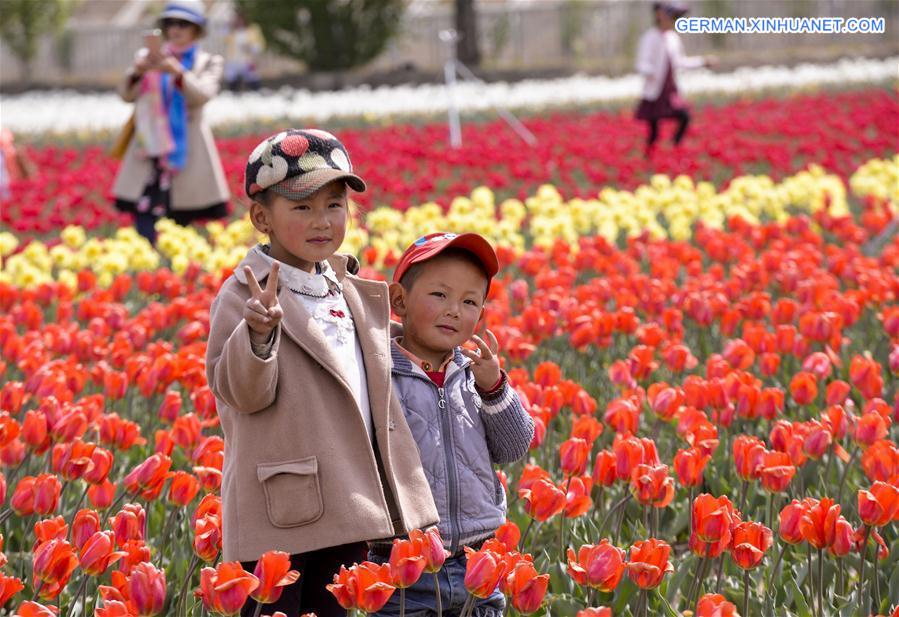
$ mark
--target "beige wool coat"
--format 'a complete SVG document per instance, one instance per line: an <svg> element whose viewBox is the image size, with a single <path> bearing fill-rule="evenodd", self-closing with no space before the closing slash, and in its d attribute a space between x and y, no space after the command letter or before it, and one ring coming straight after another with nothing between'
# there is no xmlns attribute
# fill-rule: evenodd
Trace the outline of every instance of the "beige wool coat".
<svg viewBox="0 0 899 617"><path fill-rule="evenodd" d="M184 96L187 110L187 158L184 168L174 175L171 192L171 207L173 211L200 210L229 200L228 186L211 130L203 116L204 105L219 93L224 62L221 56L198 50L193 69L184 73L182 92ZM151 173L151 162L140 153L136 138L132 138L126 151L113 188L115 198L135 203L141 196ZM134 102L139 94L139 81L132 83L130 73L125 76L118 89L120 96L127 102Z"/></svg>
<svg viewBox="0 0 899 617"><path fill-rule="evenodd" d="M223 285L211 308L211 328L207 351L207 379L217 399L218 413L226 440L222 487L224 560L251 561L272 548L294 554L352 542L386 538L437 523L438 516L413 438L391 386L388 295L386 284L353 276L359 264L351 257L336 254L329 261L343 287L344 297L352 313L364 358L375 444L370 441L357 403L332 351L299 298L284 286L277 294L285 315L275 332L272 356L262 360L251 351L249 327L241 315L250 295L242 267L248 264L263 287L270 265L252 251Z"/></svg>

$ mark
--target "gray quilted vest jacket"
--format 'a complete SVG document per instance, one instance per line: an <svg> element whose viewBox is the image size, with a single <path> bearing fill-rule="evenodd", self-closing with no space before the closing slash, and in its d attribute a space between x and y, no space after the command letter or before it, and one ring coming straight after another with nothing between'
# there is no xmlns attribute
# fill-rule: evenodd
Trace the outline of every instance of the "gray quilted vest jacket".
<svg viewBox="0 0 899 617"><path fill-rule="evenodd" d="M469 367L470 361L457 349L447 368L444 386L439 387L401 351L394 340L392 344L392 373L394 389L399 398L414 439L418 447L423 467L440 517L439 530L447 548L454 553L463 546L491 536L506 519L506 496L493 468L493 464L507 464L521 459L527 452L534 434L534 423L505 377L500 389L492 394L479 393Z"/></svg>

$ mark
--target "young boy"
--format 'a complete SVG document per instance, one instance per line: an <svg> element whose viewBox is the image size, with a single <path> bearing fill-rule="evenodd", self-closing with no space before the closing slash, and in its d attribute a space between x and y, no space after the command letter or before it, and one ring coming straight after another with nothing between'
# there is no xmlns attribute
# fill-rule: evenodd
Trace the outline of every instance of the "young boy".
<svg viewBox="0 0 899 617"><path fill-rule="evenodd" d="M498 363L498 341L488 329L486 341L474 334L482 317L491 279L498 271L498 260L488 241L476 234L440 233L425 235L406 250L396 268L390 290L391 309L403 321L403 334L392 342L392 380L418 449L440 518L439 529L450 555L439 576L443 610L449 615L458 614L466 598L464 578L467 559L463 547L479 548L506 519L506 497L492 465L516 462L527 453L535 426ZM406 592L406 616L436 615L434 583L431 577L424 577ZM478 605L472 614L480 617L500 617L504 607L503 595L497 591ZM370 559L386 562L390 553L389 544L371 543ZM399 614L399 594L395 594L379 615ZM461 346L470 340L480 349L477 353Z"/></svg>

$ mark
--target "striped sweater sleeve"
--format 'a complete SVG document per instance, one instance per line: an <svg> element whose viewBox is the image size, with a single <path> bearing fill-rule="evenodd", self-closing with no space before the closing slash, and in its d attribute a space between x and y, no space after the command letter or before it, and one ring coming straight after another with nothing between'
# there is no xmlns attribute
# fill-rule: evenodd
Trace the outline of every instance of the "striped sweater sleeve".
<svg viewBox="0 0 899 617"><path fill-rule="evenodd" d="M505 464L517 461L526 455L534 434L534 422L523 406L517 392L511 387L504 374L502 386L490 393L481 393L482 403L481 418L484 423L487 443L492 462L496 464Z"/></svg>

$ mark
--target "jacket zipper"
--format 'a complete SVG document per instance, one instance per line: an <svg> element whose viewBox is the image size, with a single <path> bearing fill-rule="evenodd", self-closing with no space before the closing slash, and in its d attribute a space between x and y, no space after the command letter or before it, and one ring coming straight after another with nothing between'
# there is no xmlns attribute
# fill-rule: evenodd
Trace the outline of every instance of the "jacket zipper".
<svg viewBox="0 0 899 617"><path fill-rule="evenodd" d="M450 552L455 553L458 549L459 518L458 507L458 480L454 460L454 442L452 424L447 405L444 387L438 387L438 408L444 435L444 446L446 461L448 489L449 495L449 508L451 524Z"/></svg>

